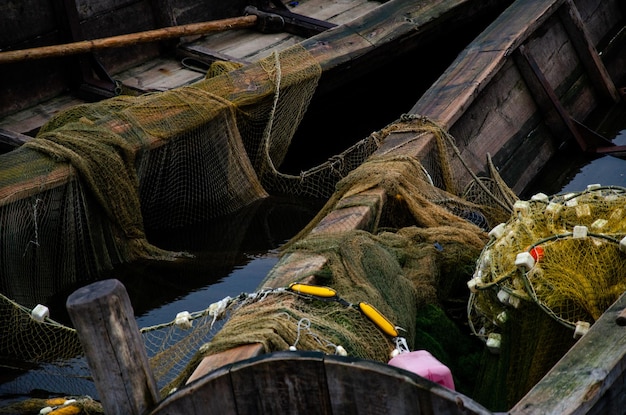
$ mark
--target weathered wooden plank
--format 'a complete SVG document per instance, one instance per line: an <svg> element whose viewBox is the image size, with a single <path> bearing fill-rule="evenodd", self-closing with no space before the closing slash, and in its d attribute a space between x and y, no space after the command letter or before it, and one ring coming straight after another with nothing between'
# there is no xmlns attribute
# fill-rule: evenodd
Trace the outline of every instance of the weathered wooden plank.
<svg viewBox="0 0 626 415"><path fill-rule="evenodd" d="M294 252L283 256L277 265L272 268L264 280L260 285L262 287L274 288L285 287L295 281L302 281L305 277L309 277L322 270L326 266L327 258L321 255L315 255L308 253L298 252Z"/></svg>
<svg viewBox="0 0 626 415"><path fill-rule="evenodd" d="M188 415L211 414L238 414L229 372L232 365L227 365L214 371L209 375L195 381L187 385L183 388L168 396L148 413L152 415Z"/></svg>
<svg viewBox="0 0 626 415"><path fill-rule="evenodd" d="M626 307L626 294L623 294L591 327L590 329L546 375L534 388L511 409L509 415L535 414L539 413L559 415L578 414L598 415L612 413L622 413L626 400L625 386L626 358L626 327L616 324L616 318Z"/></svg>
<svg viewBox="0 0 626 415"><path fill-rule="evenodd" d="M193 382L205 375L228 364L258 356L264 353L263 345L259 343L253 343L255 344L243 345L219 354L206 356L202 359L200 363L186 382L188 384Z"/></svg>
<svg viewBox="0 0 626 415"><path fill-rule="evenodd" d="M450 128L472 103L482 90L488 86L491 80L505 63L509 54L526 40L528 36L557 10L564 0L530 0L525 2L516 2L504 11L501 16L475 39L473 43L461 53L455 61L437 81L438 85L445 85L445 89L432 88L424 94L410 111L430 117L437 121L445 128ZM499 42L494 44L495 39Z"/></svg>
<svg viewBox="0 0 626 415"><path fill-rule="evenodd" d="M0 45L13 48L17 45L22 44L31 40L45 36L57 29L57 22L53 3L49 2L42 2L38 0L4 0L1 7L3 28L0 32Z"/></svg>
<svg viewBox="0 0 626 415"><path fill-rule="evenodd" d="M332 413L341 414L479 414L487 415L492 413L464 395L443 387L410 372L377 362L365 360L326 356L324 360L325 366L326 380L331 395Z"/></svg>
<svg viewBox="0 0 626 415"><path fill-rule="evenodd" d="M586 71L595 87L605 98L616 104L621 98L598 53L592 42L580 15L572 0L566 0L565 7L560 10L560 15L563 21L565 27Z"/></svg>
<svg viewBox="0 0 626 415"><path fill-rule="evenodd" d="M239 413L244 414L284 414L288 413L297 414L309 413L324 414L330 413L329 393L325 380L323 357L321 353L297 352L297 362L289 358L294 356L293 352L277 352L264 357L234 364L230 371L236 403Z"/></svg>
<svg viewBox="0 0 626 415"><path fill-rule="evenodd" d="M517 65L535 100L545 115L546 123L556 137L570 137L575 139L583 150L587 150L587 144L582 136L578 133L570 116L561 103L556 93L548 81L529 51L522 44L517 50L515 55ZM556 114L556 116L549 116L552 114Z"/></svg>
<svg viewBox="0 0 626 415"><path fill-rule="evenodd" d="M127 87L133 89L146 92L155 91L165 91L177 87L190 84L199 81L204 78L204 74L190 70L182 66L181 63L165 58L157 58L132 68L117 75L116 78Z"/></svg>
<svg viewBox="0 0 626 415"><path fill-rule="evenodd" d="M195 412L201 402L206 402L208 408L216 408L218 403L230 399L219 413L232 414L267 414L290 413L343 414L436 414L440 415L465 414L488 415L492 413L464 395L434 383L413 373L381 363L360 359L326 355L318 352L282 351L226 366L190 384L164 400L151 414L178 414L187 407L187 414L214 413L206 408L199 412Z"/></svg>
<svg viewBox="0 0 626 415"><path fill-rule="evenodd" d="M99 394L105 414L142 414L157 403L159 399L159 392L150 368L145 348L126 289L119 281L110 279L97 282L77 290L68 297L66 306L73 324L76 329Z"/></svg>
<svg viewBox="0 0 626 415"><path fill-rule="evenodd" d="M18 147L34 138L20 133L0 128L0 144L4 144L13 147Z"/></svg>
<svg viewBox="0 0 626 415"><path fill-rule="evenodd" d="M225 56L231 56L238 60L252 62L269 55L274 51L284 49L303 40L302 37L285 33L261 34L252 30L235 33L224 33L200 39L183 47L193 49L199 47L214 51ZM344 1L337 1L310 0L298 3L296 7L291 7L289 11L320 20L324 20L339 24L352 20L355 16L359 16L378 7L380 3L373 1L356 0Z"/></svg>
<svg viewBox="0 0 626 415"><path fill-rule="evenodd" d="M386 199L386 192L382 189L374 189L369 191L365 191L352 196L345 197L339 201L335 209L322 219L316 227L311 232L311 234L330 233L340 233L358 229L370 231L374 231L378 223L383 205Z"/></svg>

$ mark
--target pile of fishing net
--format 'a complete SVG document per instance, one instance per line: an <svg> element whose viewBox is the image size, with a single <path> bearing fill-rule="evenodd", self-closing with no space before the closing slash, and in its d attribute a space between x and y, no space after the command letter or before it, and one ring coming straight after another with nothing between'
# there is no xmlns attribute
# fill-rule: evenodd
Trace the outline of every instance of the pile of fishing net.
<svg viewBox="0 0 626 415"><path fill-rule="evenodd" d="M419 117L405 117L395 127L396 131L435 133L440 141L430 159L431 171L412 157L393 155L374 155L338 183L336 191L314 220L282 249L284 259L294 256L321 265L303 270L295 267L291 282L324 287L338 294L330 299L304 295L285 289L285 279L270 273L262 285L263 290L255 295L229 299L221 312L230 315L225 325L191 362L183 378L193 371L201 359L243 345L258 343L268 352L292 348L336 353L338 345L350 356L387 362L402 337L409 349L424 348L451 367L461 391L468 392L478 368L477 348L468 334L449 312L451 303L464 308L467 299L466 282L473 271L476 259L488 239L486 229L511 214L500 205L502 201L513 203L511 189L497 186L498 179L482 177L482 184L467 183L465 197L445 190L445 180L440 180L444 188L437 187L433 181L447 176L457 189L461 184L446 167L452 158L459 156L451 150L454 145L449 136L429 120ZM354 306L363 302L371 304L395 330L384 330ZM340 213L365 207L372 211L369 224L356 225L354 215ZM329 229L317 227L331 212L339 213ZM385 201L379 206L365 195L381 192ZM443 333L436 326L457 328ZM484 203L479 204L468 200L467 194Z"/></svg>
<svg viewBox="0 0 626 415"><path fill-rule="evenodd" d="M511 213L500 205L504 199L512 203L510 190L491 178L481 177L481 183L467 183L465 194L456 190L463 183L451 175L450 160L458 156L451 138L432 122L420 117L404 117L369 137L369 141L379 143L389 134L411 132L437 135L437 148L422 164L413 158L404 156L371 157L339 182L333 195L320 213L303 232L284 248L282 255L310 255L324 257L324 266L314 273L298 275L298 281L312 277L311 282L332 288L343 301L327 301L303 296L288 290L288 282L273 280L271 272L258 292L238 295L200 311L181 315L161 325L142 329L151 366L163 395L181 386L202 357L242 344L261 343L267 352L294 347L303 350L319 350L330 353L343 349L348 355L386 362L402 337L410 348L424 348L453 368L459 390L467 392L478 367L464 359L476 351L475 339L460 340L467 332L449 312L451 305L458 310L467 298L465 282L472 273L475 260L487 240L486 231ZM46 366L38 375L45 374L58 387L62 378L65 390L88 395L85 363L79 350L76 331L46 318L34 322L33 311L5 298L9 324L2 326L21 334L4 338L16 340L11 344L2 344L2 349L10 351L10 356ZM331 211L359 207L359 200L369 192L382 194L386 202L376 208L367 229L360 230L349 222L355 219L347 215L339 227L352 228L350 232L330 233L309 232ZM363 303L371 304L398 332L391 336L354 306ZM40 361L38 350L28 347L33 343L42 344L51 355ZM444 189L447 183L455 188L454 193ZM436 327L451 328L444 333ZM80 179L71 182L83 185Z"/></svg>
<svg viewBox="0 0 626 415"><path fill-rule="evenodd" d="M509 220L494 227L490 233L490 240L480 255L474 275L468 284L472 291L468 307L469 319L474 334L483 339L494 354L489 363L485 365L481 380L483 387L479 398L490 401L497 411L508 409L524 395L589 328L626 289L626 188L590 185L585 191L549 196L537 194L528 201L517 201L514 206L514 213Z"/></svg>
<svg viewBox="0 0 626 415"><path fill-rule="evenodd" d="M316 60L300 47L293 48L242 68L219 73L200 82L165 92L134 96L119 96L96 103L80 105L61 112L41 128L35 139L0 157L0 273L13 279L32 281L32 288L49 285L56 291L72 282L92 279L115 264L142 258L173 258L178 254L161 250L146 241L145 229L172 229L227 215L268 196L268 191L289 193L287 189L271 188L293 136L314 92L322 70ZM7 278L3 278L2 292L21 302L20 294L7 290ZM334 185L319 182L316 189Z"/></svg>

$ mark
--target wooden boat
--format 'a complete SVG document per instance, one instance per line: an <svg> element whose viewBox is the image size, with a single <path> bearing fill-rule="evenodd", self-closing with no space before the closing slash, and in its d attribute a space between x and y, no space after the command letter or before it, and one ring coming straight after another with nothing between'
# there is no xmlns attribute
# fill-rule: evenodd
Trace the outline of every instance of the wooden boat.
<svg viewBox="0 0 626 415"><path fill-rule="evenodd" d="M104 2L95 7L69 2L62 7L37 12L39 4L22 3L0 18L0 58L3 75L0 85L3 95L0 106L0 169L15 162L17 155L13 150L30 141L51 118L91 101L108 97L147 96L201 84L205 78L207 66L216 60L244 66L237 71L243 80L259 77L258 61L296 46L320 72L316 88L310 108L322 117L330 112L338 114L337 106L327 109L331 91L337 91L339 98L351 97L345 91L357 87L365 75L397 59L413 60L412 54L430 54L434 48L444 44L446 59L452 59L465 42L455 31L476 33L509 2L500 0L392 1L382 3L358 1L328 3L308 0L285 6L265 3L249 5L257 8L244 12L247 2L210 6L201 1L177 2ZM20 203L41 192L43 186L58 187L77 183L76 174L65 167L56 166L32 180L17 184L11 180L0 185L0 207ZM143 201L142 207L145 220L153 212L183 212L181 197L159 206ZM279 33L261 33L256 26L273 19L287 22ZM251 91L246 84L231 94L242 100L253 99L259 91ZM64 287L70 279L67 272L46 268L46 273L56 274ZM149 149L163 148L163 138L151 137ZM337 153L331 144L317 147L330 152L322 156L322 161ZM97 259L101 263L126 261L113 252L113 258ZM430 71L421 82L424 88L438 73ZM199 205L209 215L213 210L204 199ZM64 233L68 227L61 225L48 234ZM209 188L191 192L197 195L212 192ZM229 109L222 109L217 118L229 113ZM93 250L102 254L107 248L99 247ZM21 271L12 270L5 273L13 275ZM294 167L300 169L312 167L308 165ZM290 75L284 68L282 77ZM353 144L344 142L342 149Z"/></svg>
<svg viewBox="0 0 626 415"><path fill-rule="evenodd" d="M623 41L625 12L619 1L593 0L517 0L461 53L461 54L409 111L435 121L456 139L459 152L475 171L489 170L485 155L492 154L495 166L513 190L522 191L565 141L577 140L584 150L595 151L611 144L586 141L589 131L581 125L587 116L605 100L612 104L620 99L615 82L622 82L626 66ZM133 351L141 349L130 320L108 321L102 314L115 304L127 308L116 315L132 312L117 283L108 281L77 291L68 301L68 310L73 314L82 341L92 345L87 354L106 408L131 408L128 412L193 413L212 407L251 408L261 413L317 409L328 414L333 407L359 414L377 407L401 413L419 410L437 413L491 413L468 397L407 373L369 362L301 353L266 354L261 343L248 344L204 357L185 386L159 402L146 362L127 350L115 351L121 335ZM622 296L548 374L511 409L510 413L618 413L626 335L615 324L615 317L626 305ZM380 186L342 196L331 212L314 223L313 234L335 234L356 230L375 233L379 218L398 198ZM328 259L322 255L294 252L284 256L268 276L263 287L276 288L289 286L292 281L317 285L316 270L320 275ZM436 145L436 135L400 130L389 135L375 156L398 156L427 161ZM462 185L471 180L467 169L453 165ZM385 391L378 406L372 389ZM121 373L127 380L111 379L110 373ZM101 330L95 327L97 321L110 325ZM103 356L115 357L104 363ZM355 379L368 380L363 385Z"/></svg>
<svg viewBox="0 0 626 415"><path fill-rule="evenodd" d="M0 48L4 76L0 85L4 98L0 106L0 134L6 150L28 139L53 115L63 109L88 101L98 100L124 93L141 93L167 90L200 81L209 65L217 60L246 64L299 43L318 58L325 74L317 95L324 93L374 70L384 63L409 53L430 53L435 38L441 47L450 48L455 38L448 36L450 26L457 32L475 33L506 5L508 1L391 1L387 2L367 1L331 2L309 0L284 4L280 2L230 2L228 6L192 0L184 2L105 2L95 7L69 2L61 7L41 10L38 3L21 3L2 16Z"/></svg>
<svg viewBox="0 0 626 415"><path fill-rule="evenodd" d="M104 98L126 96L150 96L203 83L207 65L217 60L244 65L237 71L244 78L257 76L254 62L297 45L321 68L321 78L313 99L328 96L343 84L342 97L353 95L353 89L372 92L362 86L370 80L364 76L394 61L405 64L398 70L408 72L425 57L431 64L421 70L419 82L413 82L407 87L419 91L399 98L410 99L425 88L467 42L511 1L501 0L390 1L386 2L336 1L332 2L302 1L288 5L293 14L277 4L219 3L208 5L205 1L123 1L91 3L71 2L43 6L38 2L9 2L0 19L0 65L2 69L0 112L0 181L17 166L25 166L17 156L30 151L25 147L47 122L64 112ZM96 278L92 267L125 261L120 252L107 246L117 238L107 232L107 217L89 195L74 204L58 202L82 184L72 167L56 165L42 155L20 178L0 185L0 221L2 293L21 304L32 307L59 292ZM260 33L256 25L279 14L296 33ZM96 227L81 241L75 232L84 231L87 223ZM76 221L68 220L69 206L80 206L76 215ZM165 204L175 211L181 211L178 197ZM165 209L146 202L144 214ZM271 16L243 11L250 4ZM158 139L147 146L150 151L165 147ZM77 267L72 266L87 252L93 255ZM40 222L39 206L46 206L46 220ZM255 93L244 88L237 96L250 97ZM327 113L324 98L317 113ZM66 245L58 241L67 231L68 235ZM65 194L50 195L59 189L69 189ZM136 154L144 159L147 152L144 148ZM35 245L45 248L32 256ZM12 268L9 257L20 263ZM381 82L374 85L380 88L388 84ZM193 194L211 193L206 189Z"/></svg>

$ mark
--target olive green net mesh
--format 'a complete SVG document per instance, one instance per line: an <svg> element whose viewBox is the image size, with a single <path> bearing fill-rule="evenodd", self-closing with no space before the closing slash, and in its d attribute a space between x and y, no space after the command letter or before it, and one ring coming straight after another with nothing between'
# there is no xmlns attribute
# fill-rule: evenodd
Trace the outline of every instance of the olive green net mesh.
<svg viewBox="0 0 626 415"><path fill-rule="evenodd" d="M410 349L416 346L427 347L449 364L455 364L441 352L454 342L463 343L456 335L459 331L449 333L447 338L416 336L417 320L421 310L450 309L450 303L465 310L467 278L472 274L476 259L487 240L486 228L509 216L509 211L491 198L506 199L503 194L511 195L510 189L482 184L473 187L471 174L467 187L475 200L492 201L478 204L434 185L433 177L445 177L449 182L462 187L461 176L453 176L447 164L457 153L451 138L435 124L423 117L407 116L387 128L395 133L411 132L423 137L435 135L436 149L429 155L432 174L413 157L393 155L373 155L338 183L335 192L315 219L282 249L284 265L268 275L259 293L228 300L223 312L229 316L224 326L190 363L188 372L181 375L183 379L196 367L200 359L243 345L259 343L267 353L292 347L335 353L340 345L349 355L386 362L402 336ZM398 335L390 335L354 308L361 300L370 303L391 322L401 328ZM284 287L296 282L332 288L339 298L327 299L295 294ZM307 331L303 334L302 321L307 321ZM441 322L454 319L450 313ZM464 366L477 369L476 363ZM482 178L487 184L496 180ZM483 189L481 198L476 188ZM317 264L303 267L302 263ZM460 390L468 391L466 384Z"/></svg>
<svg viewBox="0 0 626 415"><path fill-rule="evenodd" d="M353 305L365 302L371 305L394 324L411 347L428 344L439 349L446 339L415 341L417 310L428 306L443 310L450 297L467 295L463 289L486 238L486 230L509 214L492 199L506 200L493 178L481 178L477 190L465 192L473 201L445 190L445 182L460 185L462 181L452 176L447 162L457 156L450 136L424 117L404 117L364 139L322 165L294 177L275 171L285 152L274 149L266 137L293 135L293 123L301 117L306 105L294 98L296 114L282 134L281 121L267 121L281 104L269 87L256 86L268 106L264 116L246 93L228 97L238 105L222 103L227 100L215 94L216 85L242 83L237 69L178 90L138 97L121 97L69 110L52 120L32 143L2 157L2 245L16 247L14 252L3 250L3 275L19 275L25 278L3 278L3 308L2 356L34 365L41 386L43 377L49 379L50 390L93 391L89 374L75 331L54 321L27 302L35 291L62 289L64 284L75 283L78 273L94 276L113 264L139 258L175 259L184 254L160 250L145 239L146 224L173 227L226 213L273 191L321 196L332 195L318 217L283 250L283 258L301 255L323 258L323 266L289 279L273 278L280 270L272 271L258 292L236 296L163 324L142 329L151 366L163 395L182 385L200 358L242 344L261 343L267 352L292 347L333 352L342 348L350 355L386 362L398 338L390 337ZM408 156L369 156L391 135L409 132L423 138L435 134L437 144L423 164ZM304 298L286 289L290 282L307 280L334 287L343 302ZM367 208L372 212L367 223L348 213L338 223L337 232L321 232L320 220L331 212ZM254 67L258 76L271 74L275 56ZM216 179L219 185L209 182L218 167L231 169ZM93 410L93 400L83 399L84 404ZM281 88L286 89L284 62ZM274 86L276 73L268 78ZM222 197L210 200L223 190Z"/></svg>

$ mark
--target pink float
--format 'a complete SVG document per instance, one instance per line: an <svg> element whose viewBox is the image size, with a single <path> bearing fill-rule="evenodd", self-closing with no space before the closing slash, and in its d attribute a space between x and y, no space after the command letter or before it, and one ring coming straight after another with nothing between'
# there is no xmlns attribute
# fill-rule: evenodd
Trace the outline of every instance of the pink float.
<svg viewBox="0 0 626 415"><path fill-rule="evenodd" d="M450 389L455 390L454 383L450 369L439 361L426 350L417 350L417 351L401 353L391 359L388 363L389 365L401 368L412 372Z"/></svg>

